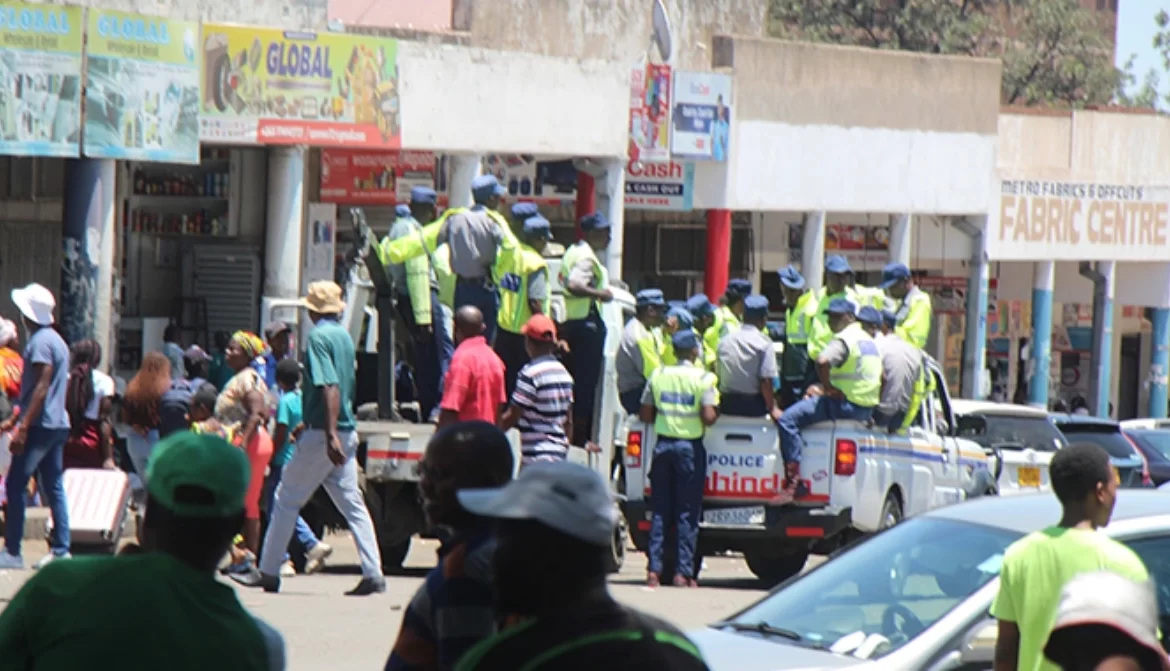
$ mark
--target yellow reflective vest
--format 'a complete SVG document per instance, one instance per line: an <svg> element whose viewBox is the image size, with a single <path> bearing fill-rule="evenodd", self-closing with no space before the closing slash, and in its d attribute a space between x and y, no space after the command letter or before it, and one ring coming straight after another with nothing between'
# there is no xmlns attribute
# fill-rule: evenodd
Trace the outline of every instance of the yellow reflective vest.
<svg viewBox="0 0 1170 671"><path fill-rule="evenodd" d="M500 274L499 285L499 302L498 323L499 327L509 332L518 334L532 315L529 303L529 279L535 273L543 271L547 274L547 263L543 257L531 247L521 244L514 249L501 251L496 264ZM547 292L542 301L542 312L547 315L550 308L550 298Z"/></svg>
<svg viewBox="0 0 1170 671"><path fill-rule="evenodd" d="M907 342L920 349L924 348L930 332L932 316L931 296L917 287L913 287L900 303L896 312L896 324L895 332Z"/></svg>
<svg viewBox="0 0 1170 671"><path fill-rule="evenodd" d="M879 404L883 371L881 355L876 341L855 321L835 336L844 342L848 350L848 357L841 365L830 370L830 383L842 392L850 403L860 407L875 407Z"/></svg>
<svg viewBox="0 0 1170 671"><path fill-rule="evenodd" d="M846 287L844 291L833 295L827 295L827 289L823 287L816 291L816 307L810 321L809 334L807 345L808 353L811 359L815 361L826 346L834 337L828 322L828 318L825 313L831 301L837 298L846 298L860 308L859 298L853 288Z"/></svg>
<svg viewBox="0 0 1170 671"><path fill-rule="evenodd" d="M573 295L568 288L568 281L574 267L584 258L588 258L593 266L593 280L591 287L598 290L607 288L609 284L607 270L597 257L594 251L587 241L581 240L566 250L558 274L558 282L564 290L564 297L566 316L566 321L579 320L587 318L592 307L596 307L599 314L601 310L600 302L590 297Z"/></svg>
<svg viewBox="0 0 1170 671"><path fill-rule="evenodd" d="M701 438L705 430L700 416L704 395L713 395L714 405L719 403L716 379L712 373L696 366L684 365L661 367L651 378L649 383L656 410L655 432L660 437L691 440Z"/></svg>

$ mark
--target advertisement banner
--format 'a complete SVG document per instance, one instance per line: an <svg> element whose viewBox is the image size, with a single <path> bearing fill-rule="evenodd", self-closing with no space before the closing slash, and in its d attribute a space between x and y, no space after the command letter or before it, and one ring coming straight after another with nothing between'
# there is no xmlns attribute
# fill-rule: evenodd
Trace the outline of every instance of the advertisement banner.
<svg viewBox="0 0 1170 671"><path fill-rule="evenodd" d="M493 174L508 191L505 200L519 200L548 204L571 203L576 201L577 171L569 157L537 157L530 155L486 155L483 160L483 174Z"/></svg>
<svg viewBox="0 0 1170 671"><path fill-rule="evenodd" d="M865 266L872 264L880 266L888 262L889 226L869 226L829 223L826 227L825 249L827 254L839 254L854 264ZM798 253L802 249L803 233L803 225L799 223L789 223L789 242L790 254L794 252ZM864 267L855 266L855 270L864 270Z"/></svg>
<svg viewBox="0 0 1170 671"><path fill-rule="evenodd" d="M731 79L728 75L706 72L677 72L674 77L671 146L671 154L676 158L686 158L704 160L725 161L728 156L730 138L731 102Z"/></svg>
<svg viewBox="0 0 1170 671"><path fill-rule="evenodd" d="M409 202L411 188L417 186L435 187L436 158L433 152L413 151L376 152L330 149L324 149L321 153L320 199L324 202L349 204L386 205Z"/></svg>
<svg viewBox="0 0 1170 671"><path fill-rule="evenodd" d="M687 211L692 210L695 164L691 162L648 163L630 160L626 167L624 204L627 209L638 210Z"/></svg>
<svg viewBox="0 0 1170 671"><path fill-rule="evenodd" d="M633 70L631 80L629 144L628 154L631 161L666 162L670 161L670 121L672 77L670 65L647 64L644 68L640 67Z"/></svg>
<svg viewBox="0 0 1170 671"><path fill-rule="evenodd" d="M199 23L119 12L91 9L88 14L87 42L86 99L83 151L89 157L199 164L199 65L197 59Z"/></svg>
<svg viewBox="0 0 1170 671"><path fill-rule="evenodd" d="M0 155L78 157L81 123L81 89L83 30L83 8L77 7L0 2L0 81L4 82L0 100Z"/></svg>
<svg viewBox="0 0 1170 671"><path fill-rule="evenodd" d="M207 24L203 25L201 138L204 142L254 144L300 144L314 146L392 149L401 147L400 122L396 56L398 43L393 39L361 35L299 31Z"/></svg>

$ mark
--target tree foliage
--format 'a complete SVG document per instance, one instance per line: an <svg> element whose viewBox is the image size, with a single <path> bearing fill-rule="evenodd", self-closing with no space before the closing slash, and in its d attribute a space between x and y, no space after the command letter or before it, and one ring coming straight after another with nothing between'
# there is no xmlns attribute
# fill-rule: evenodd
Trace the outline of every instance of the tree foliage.
<svg viewBox="0 0 1170 671"><path fill-rule="evenodd" d="M785 38L919 52L1001 58L1003 62L1002 100L1006 104L1080 106L1111 102L1124 76L1112 63L1112 44L1096 15L1072 0L770 0L772 34Z"/></svg>

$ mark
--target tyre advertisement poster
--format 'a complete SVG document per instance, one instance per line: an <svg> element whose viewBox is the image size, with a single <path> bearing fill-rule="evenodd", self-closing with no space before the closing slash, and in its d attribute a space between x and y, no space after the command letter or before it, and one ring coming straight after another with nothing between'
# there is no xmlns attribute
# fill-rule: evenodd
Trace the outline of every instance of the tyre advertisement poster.
<svg viewBox="0 0 1170 671"><path fill-rule="evenodd" d="M202 65L201 138L204 142L248 144L302 144L311 146L392 149L401 147L396 40L370 36L204 24L202 38Z"/></svg>
<svg viewBox="0 0 1170 671"><path fill-rule="evenodd" d="M419 185L435 189L436 158L433 152L419 151L405 151L375 152L338 149L326 149L321 152L320 195L321 201L333 203L376 205L390 205L409 202L411 189Z"/></svg>
<svg viewBox="0 0 1170 671"><path fill-rule="evenodd" d="M3 2L0 6L0 154L30 156L75 157L79 155L81 128L81 88L83 33L83 8Z"/></svg>
<svg viewBox="0 0 1170 671"><path fill-rule="evenodd" d="M90 157L192 164L199 164L199 23L170 20L164 18L92 9L88 12L86 90L83 152Z"/></svg>

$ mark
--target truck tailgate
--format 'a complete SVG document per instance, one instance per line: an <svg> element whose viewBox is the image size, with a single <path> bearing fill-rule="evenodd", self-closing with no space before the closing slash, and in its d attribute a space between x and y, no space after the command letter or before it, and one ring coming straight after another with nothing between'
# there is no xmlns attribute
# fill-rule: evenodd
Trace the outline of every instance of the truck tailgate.
<svg viewBox="0 0 1170 671"><path fill-rule="evenodd" d="M722 416L714 425L708 428L704 437L704 446L707 452L707 467L704 504L723 504L748 502L761 503L773 502L784 483L784 464L781 454L777 427L771 420L744 417ZM826 503L830 495L832 451L832 431L812 429L805 432L807 444L802 455L801 475L810 493L799 501L811 503Z"/></svg>

